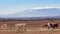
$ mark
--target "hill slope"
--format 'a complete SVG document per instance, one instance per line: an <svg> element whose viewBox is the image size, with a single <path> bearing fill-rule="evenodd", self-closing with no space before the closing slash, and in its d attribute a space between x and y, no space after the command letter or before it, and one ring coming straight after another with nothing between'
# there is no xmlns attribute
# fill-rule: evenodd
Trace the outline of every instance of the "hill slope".
<svg viewBox="0 0 60 34"><path fill-rule="evenodd" d="M12 17L10 18L17 17L46 17L50 16L48 17L56 16L60 16L60 9L56 8L50 8L46 9L31 9L20 12L8 15L4 15L0 17Z"/></svg>

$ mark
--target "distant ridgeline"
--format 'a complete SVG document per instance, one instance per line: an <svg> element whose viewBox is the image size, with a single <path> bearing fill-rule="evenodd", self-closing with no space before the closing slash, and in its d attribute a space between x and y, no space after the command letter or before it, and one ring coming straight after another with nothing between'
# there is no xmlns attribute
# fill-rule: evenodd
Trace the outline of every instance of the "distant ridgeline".
<svg viewBox="0 0 60 34"><path fill-rule="evenodd" d="M36 21L47 20L60 20L60 17L23 17L21 18L0 18L0 21Z"/></svg>

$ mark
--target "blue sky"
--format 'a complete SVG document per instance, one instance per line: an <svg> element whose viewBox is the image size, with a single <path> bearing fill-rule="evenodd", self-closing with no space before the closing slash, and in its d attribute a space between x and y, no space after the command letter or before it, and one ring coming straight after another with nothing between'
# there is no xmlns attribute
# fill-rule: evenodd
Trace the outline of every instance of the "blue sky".
<svg viewBox="0 0 60 34"><path fill-rule="evenodd" d="M37 7L46 6L59 6L60 8L60 0L0 0L0 15L10 14L13 13L20 12L26 9L29 9Z"/></svg>

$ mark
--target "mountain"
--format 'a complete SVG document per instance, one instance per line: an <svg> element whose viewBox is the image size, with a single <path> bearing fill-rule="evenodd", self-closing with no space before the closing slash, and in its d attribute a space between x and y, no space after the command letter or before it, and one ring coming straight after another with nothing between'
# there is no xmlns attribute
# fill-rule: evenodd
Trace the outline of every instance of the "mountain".
<svg viewBox="0 0 60 34"><path fill-rule="evenodd" d="M20 12L8 15L1 15L0 17L9 18L14 18L19 17L17 18L26 17L56 17L60 16L60 9L58 8L49 8L47 9L30 9Z"/></svg>

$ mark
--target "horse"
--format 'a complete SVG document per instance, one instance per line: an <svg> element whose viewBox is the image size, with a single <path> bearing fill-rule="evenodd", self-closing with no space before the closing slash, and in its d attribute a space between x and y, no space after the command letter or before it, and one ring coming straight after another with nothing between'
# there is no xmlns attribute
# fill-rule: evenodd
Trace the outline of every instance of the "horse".
<svg viewBox="0 0 60 34"><path fill-rule="evenodd" d="M59 24L58 26L58 23L56 23L52 24L52 26L53 30L54 28L58 28Z"/></svg>
<svg viewBox="0 0 60 34"><path fill-rule="evenodd" d="M47 24L48 29L51 28L52 28L52 24L50 23Z"/></svg>
<svg viewBox="0 0 60 34"><path fill-rule="evenodd" d="M47 27L49 28L47 29L52 28L52 24L50 23L46 24L44 24L43 27Z"/></svg>
<svg viewBox="0 0 60 34"><path fill-rule="evenodd" d="M15 25L17 32L18 34L18 32L22 32L26 30L25 25L26 27L26 23L17 23L19 24L15 24Z"/></svg>
<svg viewBox="0 0 60 34"><path fill-rule="evenodd" d="M55 29L53 28L58 28L59 24L58 26L58 23L53 23L55 24L52 23L47 24L43 25L43 27L48 27L48 29L51 28Z"/></svg>

